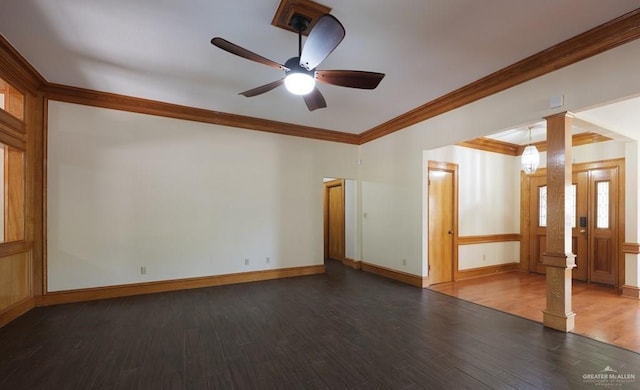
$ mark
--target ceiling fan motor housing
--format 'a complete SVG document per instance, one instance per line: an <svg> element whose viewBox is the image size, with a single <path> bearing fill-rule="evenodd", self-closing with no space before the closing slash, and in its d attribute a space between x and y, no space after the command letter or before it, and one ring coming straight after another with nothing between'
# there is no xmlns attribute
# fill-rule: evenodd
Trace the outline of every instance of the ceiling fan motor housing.
<svg viewBox="0 0 640 390"><path fill-rule="evenodd" d="M308 70L302 66L300 64L300 57L292 57L285 62L285 67L291 70L286 72L288 75L290 72L297 73L301 73L306 74L313 78L315 78L315 71L314 69Z"/></svg>

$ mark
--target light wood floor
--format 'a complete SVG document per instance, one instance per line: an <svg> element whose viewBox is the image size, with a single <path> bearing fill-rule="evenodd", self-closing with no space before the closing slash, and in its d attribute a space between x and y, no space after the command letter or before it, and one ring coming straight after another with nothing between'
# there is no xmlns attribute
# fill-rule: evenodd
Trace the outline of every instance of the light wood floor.
<svg viewBox="0 0 640 390"><path fill-rule="evenodd" d="M618 295L615 289L600 285L573 281L573 310L576 315L576 324L574 333L582 335L640 353L640 301ZM542 311L546 307L545 275L510 272L485 277L435 285L430 287L430 289L468 301L542 323Z"/></svg>

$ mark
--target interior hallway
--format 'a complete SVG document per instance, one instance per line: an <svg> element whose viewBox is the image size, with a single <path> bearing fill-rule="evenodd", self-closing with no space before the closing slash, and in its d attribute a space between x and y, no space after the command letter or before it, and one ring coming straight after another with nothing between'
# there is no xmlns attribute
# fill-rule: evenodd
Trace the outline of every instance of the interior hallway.
<svg viewBox="0 0 640 390"><path fill-rule="evenodd" d="M640 353L640 301L618 295L614 288L592 283L573 281L573 310L576 315L576 323L574 333L582 335ZM542 323L542 312L546 305L545 276L540 274L516 272L510 272L484 277L434 285L429 289Z"/></svg>

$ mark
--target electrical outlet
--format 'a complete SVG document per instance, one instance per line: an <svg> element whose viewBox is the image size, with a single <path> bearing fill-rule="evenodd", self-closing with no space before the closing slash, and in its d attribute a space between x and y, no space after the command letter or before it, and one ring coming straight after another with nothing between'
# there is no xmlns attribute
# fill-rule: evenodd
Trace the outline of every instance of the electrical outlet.
<svg viewBox="0 0 640 390"><path fill-rule="evenodd" d="M140 269L140 273L141 275L145 275L147 272L146 266L141 266Z"/></svg>
<svg viewBox="0 0 640 390"><path fill-rule="evenodd" d="M406 259L402 259L402 265L405 266L407 265Z"/></svg>
<svg viewBox="0 0 640 390"><path fill-rule="evenodd" d="M483 254L482 257L482 261L485 262L486 262L486 254Z"/></svg>
<svg viewBox="0 0 640 390"><path fill-rule="evenodd" d="M245 258L244 260L244 264L246 265L250 265L249 264L250 261L249 258Z"/></svg>
<svg viewBox="0 0 640 390"><path fill-rule="evenodd" d="M270 257L266 257L266 263L269 264L271 260Z"/></svg>

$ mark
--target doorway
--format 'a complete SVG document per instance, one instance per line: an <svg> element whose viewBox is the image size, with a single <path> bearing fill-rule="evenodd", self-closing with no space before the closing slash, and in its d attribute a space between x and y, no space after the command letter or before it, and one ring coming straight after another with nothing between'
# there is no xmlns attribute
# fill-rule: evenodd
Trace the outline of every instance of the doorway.
<svg viewBox="0 0 640 390"><path fill-rule="evenodd" d="M623 160L613 160L602 162L573 165L572 186L568 194L568 205L571 223L572 252L576 255L576 266L573 270L573 279L604 284L618 287L623 272L619 272L619 243L623 228L621 207L624 203L621 197L623 193ZM542 262L546 244L547 229L546 224L546 198L553 195L547 193L545 170L541 170L534 176L528 176L529 206L529 272L545 273L546 267Z"/></svg>
<svg viewBox="0 0 640 390"><path fill-rule="evenodd" d="M457 268L457 254L455 250L457 221L457 164L429 161L428 167L428 270L429 284L435 284L449 282L454 280L454 273Z"/></svg>

